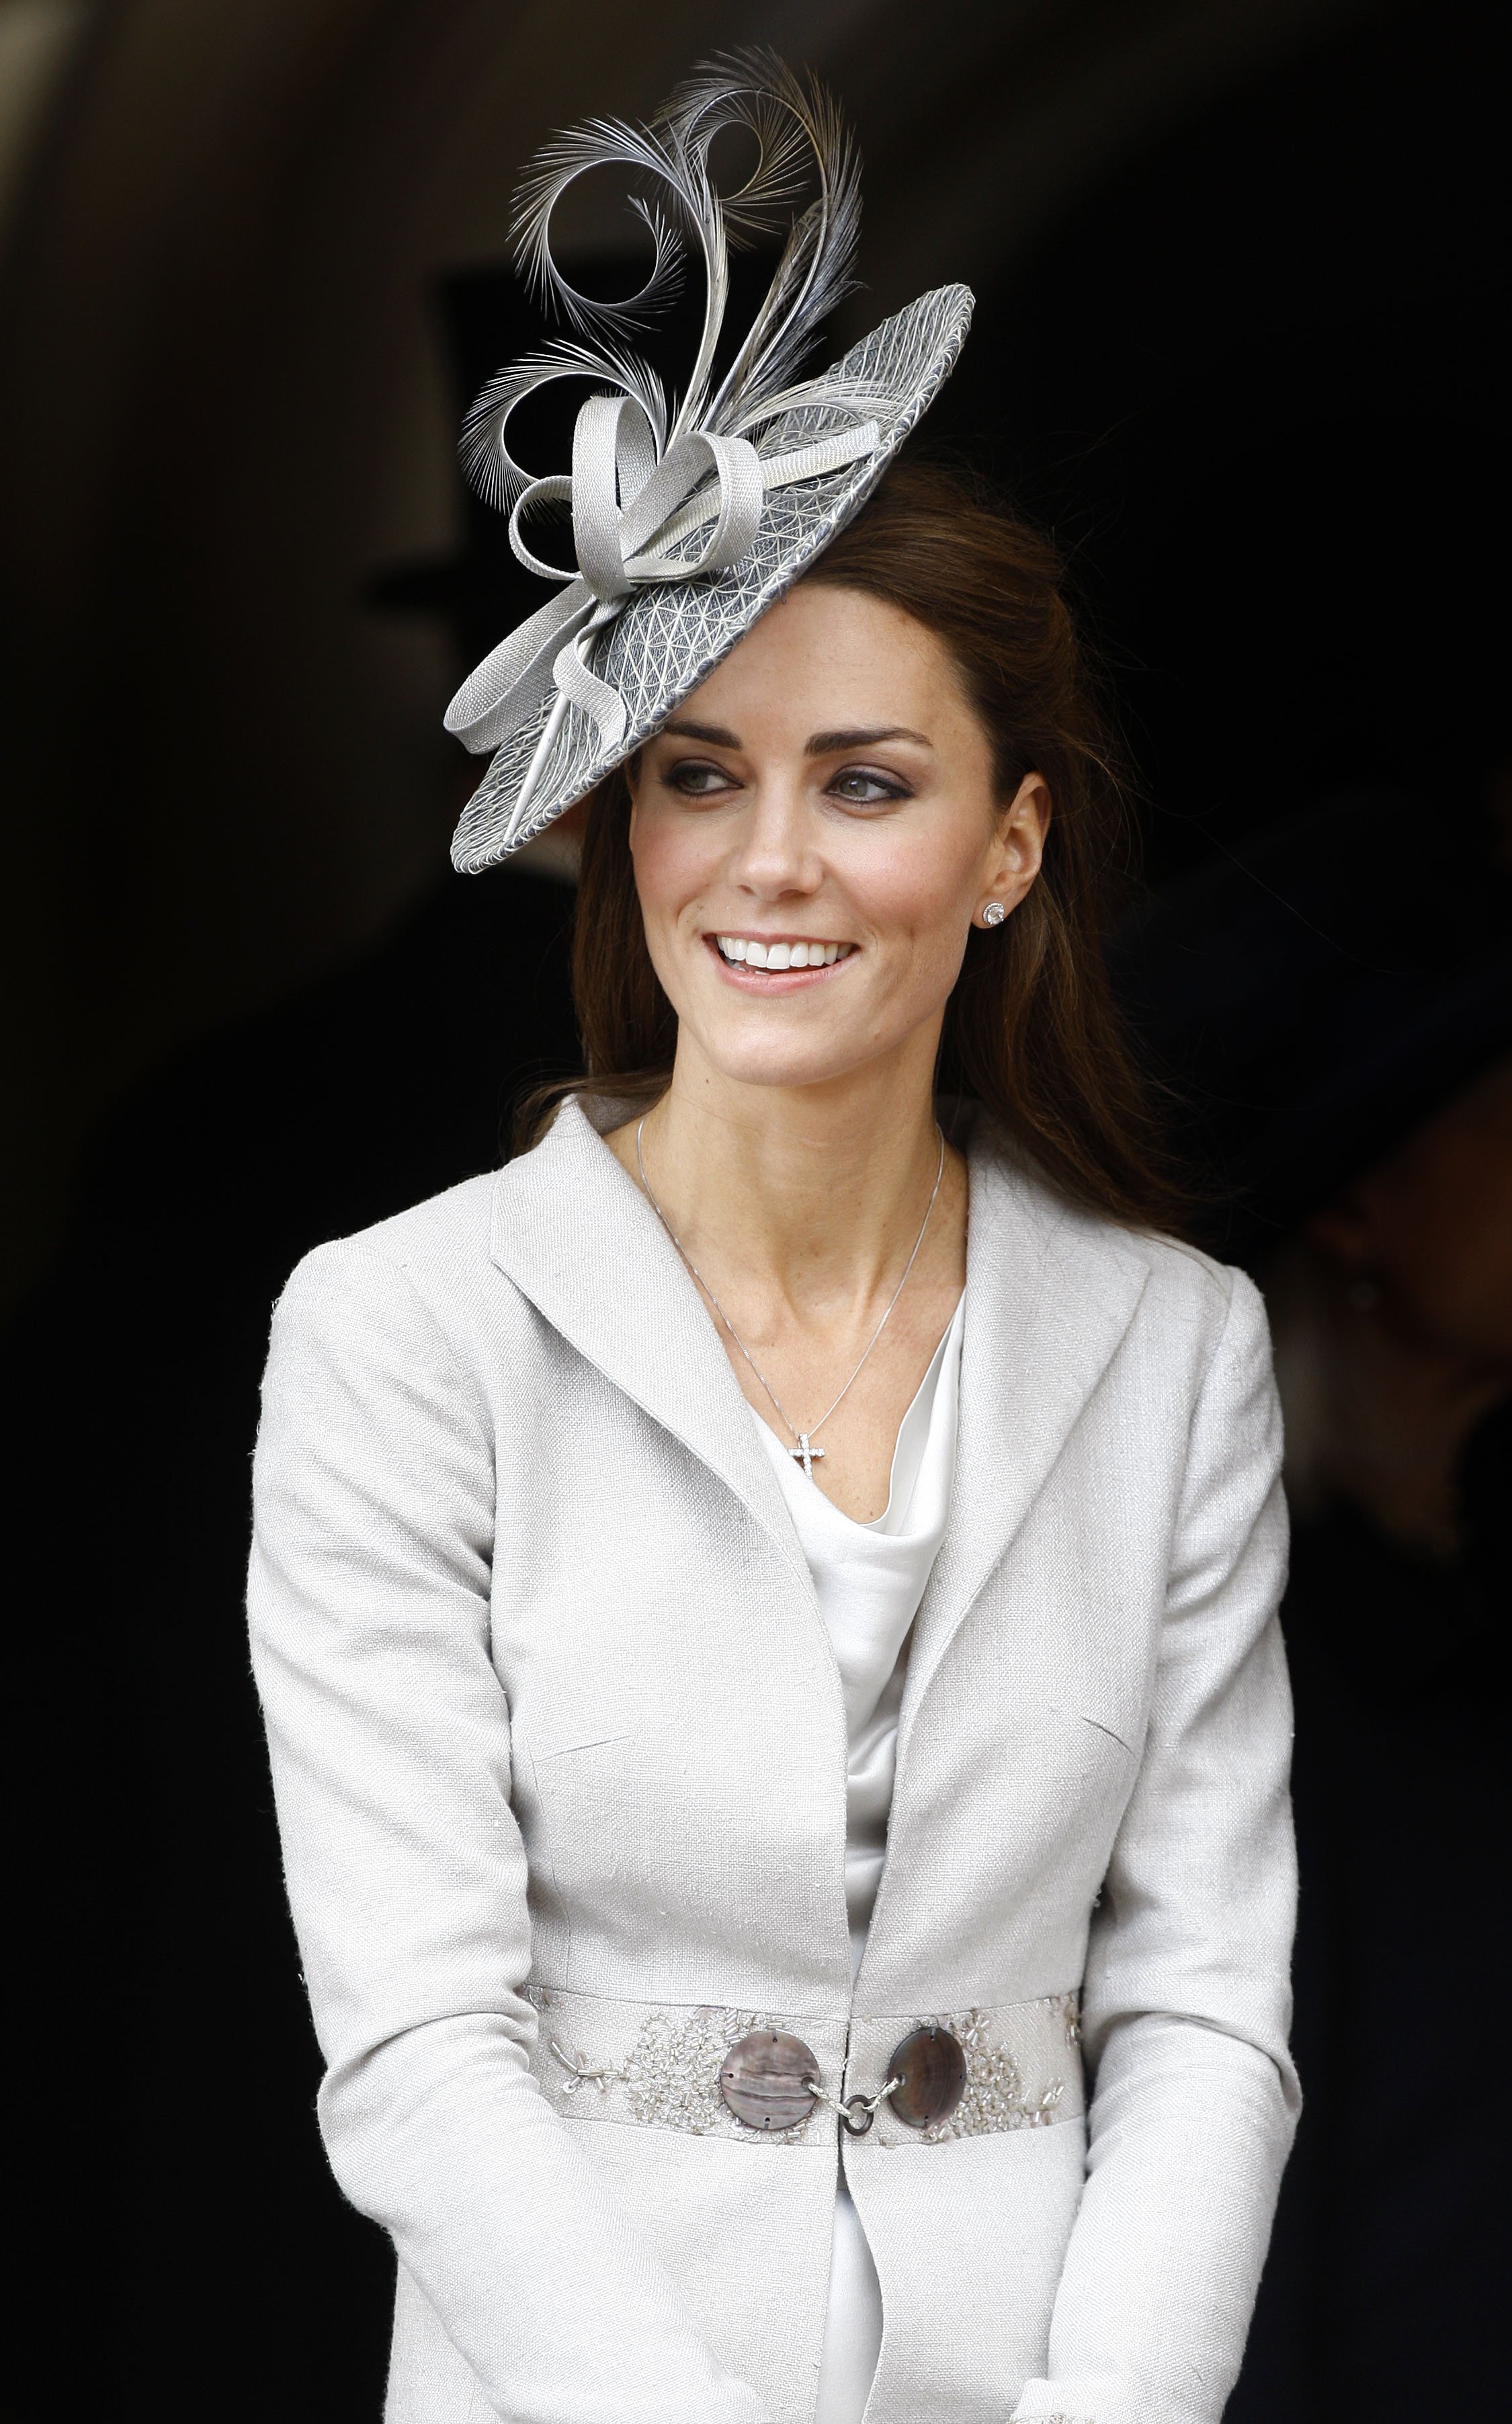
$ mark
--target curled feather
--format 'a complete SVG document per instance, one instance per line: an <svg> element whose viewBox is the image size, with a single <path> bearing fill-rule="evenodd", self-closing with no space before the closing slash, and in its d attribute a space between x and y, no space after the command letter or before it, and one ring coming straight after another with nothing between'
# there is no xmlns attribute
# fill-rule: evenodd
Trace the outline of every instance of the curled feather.
<svg viewBox="0 0 1512 2424"><path fill-rule="evenodd" d="M812 76L802 79L768 51L745 50L715 56L683 80L647 126L599 118L553 136L533 160L518 192L513 230L517 263L531 289L578 332L578 342L560 341L497 374L473 405L464 426L461 454L469 476L485 500L507 511L531 480L508 451L506 424L517 403L547 381L571 375L597 378L643 404L661 453L688 430L740 434L804 400L792 379L835 303L850 289L859 229L859 166L853 143L831 97ZM562 274L551 249L551 217L568 188L590 169L619 167L637 183L629 201L652 238L653 259L645 283L627 299L607 303L583 295ZM671 301L691 252L702 260L705 309L693 361L671 423L661 382L624 341ZM729 300L729 249L772 232L787 222L789 230L769 291L716 389L712 375ZM740 129L755 141L755 162L740 187L723 196L714 183L709 152L720 133Z"/></svg>
<svg viewBox="0 0 1512 2424"><path fill-rule="evenodd" d="M460 453L465 473L483 501L506 513L536 477L514 459L508 449L508 421L517 406L543 386L566 378L589 379L611 386L638 402L646 413L659 456L666 444L668 417L666 394L655 374L635 356L605 343L597 347L560 339L501 370L485 386L465 417Z"/></svg>
<svg viewBox="0 0 1512 2424"><path fill-rule="evenodd" d="M688 198L680 191L680 162L650 128L640 129L619 120L595 120L555 136L535 157L517 193L512 229L517 263L530 290L584 334L598 328L626 329L644 324L672 298L680 271L683 247L661 196L633 195L629 203L652 235L654 257L647 279L638 292L623 301L601 302L578 292L558 269L550 245L550 219L568 187L591 169L617 166L661 182L686 209Z"/></svg>
<svg viewBox="0 0 1512 2424"><path fill-rule="evenodd" d="M804 413L850 424L867 417L889 419L896 407L896 396L887 389L867 379L824 375L764 396L732 418L726 435L750 437L790 414Z"/></svg>
<svg viewBox="0 0 1512 2424"><path fill-rule="evenodd" d="M803 81L769 51L745 50L719 56L692 72L660 113L674 141L699 154L707 176L709 147L721 130L740 126L756 138L757 160L745 184L723 202L727 221L743 232L762 231L779 223L782 211L799 202L811 178L819 190L794 220L767 295L720 387L705 407L709 426L723 430L788 381L833 307L851 287L860 223L859 161L852 139L832 98L815 77Z"/></svg>
<svg viewBox="0 0 1512 2424"><path fill-rule="evenodd" d="M695 70L662 104L657 122L678 148L696 156L707 178L709 151L715 136L725 128L741 127L756 139L756 159L743 185L722 198L725 225L731 240L743 243L780 227L784 215L802 202L812 161L804 124L806 96L788 70L770 54L755 50L721 56Z"/></svg>

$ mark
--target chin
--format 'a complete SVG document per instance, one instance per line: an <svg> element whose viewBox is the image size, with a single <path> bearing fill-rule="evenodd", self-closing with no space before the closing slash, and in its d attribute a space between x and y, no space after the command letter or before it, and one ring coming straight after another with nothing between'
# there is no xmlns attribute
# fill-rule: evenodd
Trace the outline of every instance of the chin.
<svg viewBox="0 0 1512 2424"><path fill-rule="evenodd" d="M779 1058L750 1059L741 1057L724 1064L716 1063L721 1076L730 1082L777 1089L798 1089L837 1083L855 1073L856 1063L817 1062L808 1059L788 1060Z"/></svg>
<svg viewBox="0 0 1512 2424"><path fill-rule="evenodd" d="M711 1067L728 1082L776 1088L806 1087L840 1081L861 1067L860 1058L828 1048L804 1048L790 1041L762 1044L755 1039L713 1038L700 1038L700 1049Z"/></svg>

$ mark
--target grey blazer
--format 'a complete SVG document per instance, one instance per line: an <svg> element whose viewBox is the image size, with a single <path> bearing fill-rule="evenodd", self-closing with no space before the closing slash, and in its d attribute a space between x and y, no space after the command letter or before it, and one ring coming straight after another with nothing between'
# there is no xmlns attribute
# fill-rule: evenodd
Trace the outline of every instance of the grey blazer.
<svg viewBox="0 0 1512 2424"><path fill-rule="evenodd" d="M399 2264L390 2424L807 2424L815 2407L838 2146L883 2288L884 2338L867 2424L1218 2423L1238 2363L1297 2101L1286 2044L1294 1884L1287 1793L1290 1706L1275 1615L1285 1558L1278 1421L1261 1300L1243 1275L1067 1207L979 1124L971 1148L968 1275L953 1511L912 1638L885 1875L853 1988L844 1899L847 1734L837 1673L782 1494L711 1323L650 1209L576 1106L528 1156L302 1262L277 1309L257 1459L250 1611L295 1923L326 2070L319 2112L345 2193L393 2235ZM883 2088L899 2038L945 2019L966 2051L966 2093L947 2121L910 2129L884 2100L866 2136L839 2132L836 2104ZM718 2087L728 2047L753 2026L799 2035L826 2100L772 2136L737 2120Z"/></svg>

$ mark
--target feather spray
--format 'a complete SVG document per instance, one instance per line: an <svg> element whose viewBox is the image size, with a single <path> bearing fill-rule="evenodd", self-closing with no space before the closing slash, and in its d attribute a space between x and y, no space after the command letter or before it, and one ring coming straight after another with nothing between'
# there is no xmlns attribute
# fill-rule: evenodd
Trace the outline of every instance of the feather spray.
<svg viewBox="0 0 1512 2424"><path fill-rule="evenodd" d="M599 118L552 136L536 156L519 187L512 230L517 263L531 290L575 331L505 368L487 383L466 417L460 452L467 474L483 500L507 513L531 487L545 503L558 482L537 482L509 453L506 425L516 406L542 385L565 378L596 380L643 407L659 454L691 429L743 437L797 405L867 405L864 386L792 382L835 303L851 289L860 218L859 161L835 103L815 78L802 79L766 50L744 50L714 56L678 86L647 126ZM549 240L552 216L568 187L590 169L617 166L651 189L632 192L629 203L652 238L652 263L643 286L624 301L605 302L582 295L561 274ZM705 303L701 333L688 382L673 408L656 374L629 341L664 310L679 289L691 249L702 267ZM728 302L730 249L775 231L790 213L791 224L768 293L716 388L713 371ZM756 157L742 185L723 197L714 183L709 153L718 136L738 129L754 140Z"/></svg>

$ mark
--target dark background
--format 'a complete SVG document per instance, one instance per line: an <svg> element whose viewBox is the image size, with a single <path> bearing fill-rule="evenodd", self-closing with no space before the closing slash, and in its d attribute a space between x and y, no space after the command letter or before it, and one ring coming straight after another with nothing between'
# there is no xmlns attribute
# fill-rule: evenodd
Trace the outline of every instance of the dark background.
<svg viewBox="0 0 1512 2424"><path fill-rule="evenodd" d="M446 570L470 527L452 457L461 350L516 351L534 326L497 287L514 169L550 126L596 110L641 111L710 46L768 39L845 95L867 156L866 290L845 307L835 349L925 286L963 275L979 292L978 325L930 437L968 450L1058 534L1118 691L1144 795L1145 871L1158 883L1326 792L1379 785L1429 800L1449 853L1508 818L1505 10L1354 0L1021 0L1017 6L483 7L477 0L176 0L51 8L0 5L0 483L6 535L6 913L9 1484L13 1621L10 1874L22 1980L13 2127L28 2173L23 2292L0 2399L22 2424L99 2416L371 2418L381 2401L390 2263L326 2176L310 2112L318 2074L286 1913L240 1616L248 1456L270 1301L299 1252L497 1159L513 1094L573 1053L561 945L571 893L544 870L452 879L445 841L467 780L438 726L470 632L497 638L519 601L483 571ZM618 241L607 205L584 212L578 244L602 263Z"/></svg>

